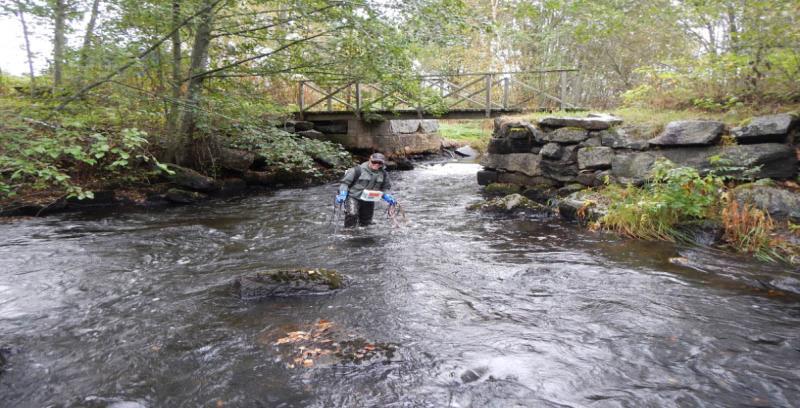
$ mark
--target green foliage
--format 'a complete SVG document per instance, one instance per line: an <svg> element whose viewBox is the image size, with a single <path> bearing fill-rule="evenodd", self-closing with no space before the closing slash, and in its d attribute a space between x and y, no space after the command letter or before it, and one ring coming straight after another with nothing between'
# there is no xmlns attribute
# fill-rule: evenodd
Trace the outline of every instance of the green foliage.
<svg viewBox="0 0 800 408"><path fill-rule="evenodd" d="M724 187L722 178L713 174L701 176L696 169L685 167L675 167L670 161L656 161L649 181L641 188L630 185L623 187L611 185L602 192L611 202L608 213L598 221L605 228L640 238L673 241L687 239L678 227L682 224L692 221L713 218L720 199L720 193Z"/></svg>
<svg viewBox="0 0 800 408"><path fill-rule="evenodd" d="M93 197L92 192L84 187L83 179L93 174L102 173L106 180L128 176L128 172L133 171L144 162L152 162L157 166L161 166L147 150L146 133L134 128L124 128L119 131L93 132L84 128L76 128L77 122L69 122L69 126L58 127L54 130L44 131L38 130L20 121L12 121L1 129L6 143L0 151L0 198L11 198L23 191L52 190L63 193L66 197L89 198Z"/></svg>
<svg viewBox="0 0 800 408"><path fill-rule="evenodd" d="M311 178L320 179L323 175L315 164L314 159L323 159L336 165L335 170L344 170L352 164L353 160L350 154L340 145L325 141L311 139L292 134L276 128L257 128L253 126L247 126L232 132L233 136L230 145L237 148L255 152L266 159L266 165L274 171L306 174Z"/></svg>

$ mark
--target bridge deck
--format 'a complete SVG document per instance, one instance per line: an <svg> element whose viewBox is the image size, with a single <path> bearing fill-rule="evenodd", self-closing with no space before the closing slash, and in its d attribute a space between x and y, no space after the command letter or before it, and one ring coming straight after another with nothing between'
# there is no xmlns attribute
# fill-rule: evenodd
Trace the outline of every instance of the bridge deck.
<svg viewBox="0 0 800 408"><path fill-rule="evenodd" d="M386 120L399 119L478 119L482 118L521 114L530 111L521 109L495 109L490 111L488 115L485 109L461 109L457 110L451 110L441 115L436 116L428 112L413 110L377 111L372 111L365 115L361 114L362 118L366 118L380 116ZM310 121L356 119L360 117L353 111L333 111L331 112L321 111L299 112L294 114L298 119Z"/></svg>
<svg viewBox="0 0 800 408"><path fill-rule="evenodd" d="M451 110L441 115L437 116L427 112L420 112L416 110L372 111L367 114L361 113L362 119L370 117L381 116L384 120L419 119L473 119L492 118L502 116L517 115L534 112L550 112L555 110L547 108L542 108L538 109L492 109L487 116L486 110L482 109L465 109ZM310 121L321 121L338 120L359 119L359 115L352 111L307 111L305 112L295 112L296 119ZM567 108L563 111L572 112L586 111L586 108L577 107L575 108Z"/></svg>

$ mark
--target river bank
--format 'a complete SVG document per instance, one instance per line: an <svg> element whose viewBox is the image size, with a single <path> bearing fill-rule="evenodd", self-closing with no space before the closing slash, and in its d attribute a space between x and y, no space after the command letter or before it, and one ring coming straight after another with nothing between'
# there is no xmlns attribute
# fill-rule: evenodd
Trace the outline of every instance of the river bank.
<svg viewBox="0 0 800 408"><path fill-rule="evenodd" d="M483 205L484 209L510 210L517 205L529 211L535 207L516 197L521 194L541 204L553 204L565 217L586 221L595 229L606 229L628 236L651 240L694 241L692 230L703 229L713 244L752 254L763 260L800 264L800 212L800 186L797 181L799 119L796 114L777 114L753 118L738 127L728 127L722 122L707 120L684 120L667 123L663 129L624 123L621 118L605 115L590 115L586 117L547 117L533 123L512 119L498 119L486 154L480 162L485 167L476 177L489 194L515 194L511 199L505 198Z"/></svg>

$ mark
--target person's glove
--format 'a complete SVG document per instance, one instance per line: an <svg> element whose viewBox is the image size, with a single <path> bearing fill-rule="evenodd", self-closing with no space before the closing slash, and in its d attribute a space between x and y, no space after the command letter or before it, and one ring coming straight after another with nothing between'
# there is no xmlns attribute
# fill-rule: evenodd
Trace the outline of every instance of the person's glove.
<svg viewBox="0 0 800 408"><path fill-rule="evenodd" d="M392 195L388 193L384 193L382 197L382 199L392 206L397 204L397 202Z"/></svg>
<svg viewBox="0 0 800 408"><path fill-rule="evenodd" d="M343 190L342 192L341 190L335 198L335 203L338 204L343 204L346 199L348 195L348 192Z"/></svg>

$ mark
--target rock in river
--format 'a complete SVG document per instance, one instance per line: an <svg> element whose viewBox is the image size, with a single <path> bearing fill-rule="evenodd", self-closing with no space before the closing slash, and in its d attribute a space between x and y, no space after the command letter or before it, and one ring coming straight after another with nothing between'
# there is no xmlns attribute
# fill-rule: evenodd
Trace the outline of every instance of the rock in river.
<svg viewBox="0 0 800 408"><path fill-rule="evenodd" d="M343 278L337 271L317 268L315 269L277 269L239 277L234 283L234 289L240 298L246 300L253 300L272 297L317 294L328 293L341 288L343 284Z"/></svg>

